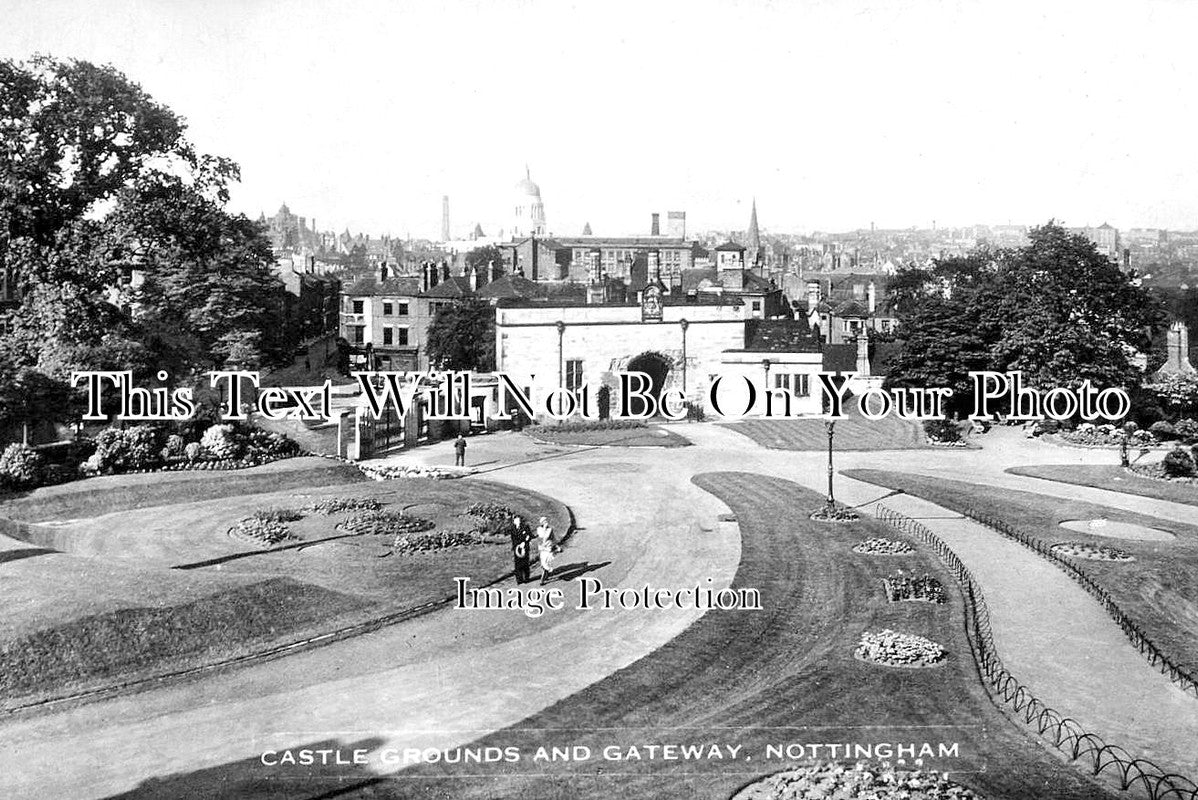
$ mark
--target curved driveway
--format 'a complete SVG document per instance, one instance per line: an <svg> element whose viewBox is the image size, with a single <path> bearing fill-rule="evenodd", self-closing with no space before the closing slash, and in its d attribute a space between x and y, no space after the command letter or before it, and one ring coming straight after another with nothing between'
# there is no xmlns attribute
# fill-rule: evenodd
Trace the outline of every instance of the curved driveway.
<svg viewBox="0 0 1198 800"><path fill-rule="evenodd" d="M518 611L470 612L446 609L386 630L256 666L212 676L195 685L172 686L35 718L0 721L0 797L100 797L131 790L149 779L241 762L253 765L262 751L332 741L344 746L370 738L373 747L451 747L518 721L657 649L698 617L695 611L557 613L530 620ZM589 574L609 585L684 586L709 576L717 587L729 584L740 555L736 525L716 521L725 507L690 483L691 475L714 470L739 470L779 475L820 490L826 481L823 453L765 450L725 426L691 425L675 428L698 446L678 449L622 448L578 450L537 446L517 434L500 434L472 441L469 458L489 480L507 481L552 495L574 508L580 530L560 562L599 567ZM1020 439L1015 431L1000 429L983 450L863 452L838 454L837 466L888 468L1015 486L1052 495L1079 497L1177 520L1194 511L1167 503L1062 485L1003 473L1005 466L1032 463L1107 463L1110 452L1064 450ZM857 504L873 501L886 492L873 486L838 477L838 496ZM407 453L402 459L439 464L453 463L449 443ZM569 670L546 670L544 664L570 664ZM373 761L365 772L390 771ZM1098 731L1118 743L1117 732Z"/></svg>

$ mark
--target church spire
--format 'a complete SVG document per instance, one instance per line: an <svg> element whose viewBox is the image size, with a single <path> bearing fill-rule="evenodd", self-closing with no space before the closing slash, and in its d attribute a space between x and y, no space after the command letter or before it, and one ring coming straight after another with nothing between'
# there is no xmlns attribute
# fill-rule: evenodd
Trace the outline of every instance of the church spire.
<svg viewBox="0 0 1198 800"><path fill-rule="evenodd" d="M747 240L746 245L749 252L749 257L754 265L758 260L761 246L757 215L756 202L753 198L751 216L747 236Z"/></svg>

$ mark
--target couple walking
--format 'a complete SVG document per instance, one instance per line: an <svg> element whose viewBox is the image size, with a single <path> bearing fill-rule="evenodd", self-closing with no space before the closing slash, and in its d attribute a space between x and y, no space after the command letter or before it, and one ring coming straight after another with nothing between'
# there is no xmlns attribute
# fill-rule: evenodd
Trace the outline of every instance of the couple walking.
<svg viewBox="0 0 1198 800"><path fill-rule="evenodd" d="M560 551L560 546L556 543L553 530L546 517L541 517L535 535L519 515L511 517L509 532L513 554L517 583L522 584L531 581L530 569L531 559L531 542L536 538L538 549L538 557L541 568L541 584L545 584L552 574L555 554Z"/></svg>

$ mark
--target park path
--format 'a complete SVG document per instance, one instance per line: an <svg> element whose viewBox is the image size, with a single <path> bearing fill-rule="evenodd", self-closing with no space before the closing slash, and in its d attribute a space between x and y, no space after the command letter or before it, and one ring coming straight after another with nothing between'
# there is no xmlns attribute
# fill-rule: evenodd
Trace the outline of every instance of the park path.
<svg viewBox="0 0 1198 800"><path fill-rule="evenodd" d="M884 505L918 520L938 535L961 558L981 587L989 608L996 647L1007 669L1041 701L1111 743L1123 747L1135 757L1148 758L1166 770L1198 777L1198 701L1187 695L1132 647L1120 628L1091 595L1045 558L988 528L911 495L885 499ZM862 510L872 513L873 503Z"/></svg>
<svg viewBox="0 0 1198 800"><path fill-rule="evenodd" d="M257 757L265 749L370 741L372 747L453 747L515 723L657 649L699 617L697 612L621 612L549 614L533 621L518 613L444 610L372 634L228 673L35 718L0 720L0 797L100 797L132 789L152 777L239 766L252 776L263 776ZM709 575L717 587L731 582L741 547L735 525L716 521L726 507L691 484L691 475L718 470L738 470L780 476L821 491L826 481L824 453L767 450L723 425L684 425L673 428L697 446L676 449L544 447L516 434L500 434L472 440L468 456L483 477L545 492L573 507L581 530L564 554L565 563L604 565L593 575L610 585L689 585ZM1051 705L1092 725L1096 733L1139 754L1166 762L1177 748L1194 743L1190 717L1171 711L1170 691L1110 623L1092 618L1098 605L1031 553L994 554L1005 542L997 534L959 521L950 525L968 545L992 610L1001 653L1014 672ZM873 466L990 483L1015 463L1101 463L1110 453L1067 451L999 436L988 450L843 453L837 456L837 469ZM1097 501L1174 519L1194 509L1103 492ZM887 493L879 487L838 477L837 496L854 504L870 503ZM1088 620L1082 627L1029 628L1039 640L1012 638L1033 608L1050 621ZM451 442L407 452L397 462L452 465ZM1074 497L1073 487L1008 475L1021 488ZM372 760L366 774L394 771ZM1129 700L1112 707L1099 692ZM1148 710L1136 712L1130 701L1140 697ZM1079 674L1103 677L1078 686ZM919 516L952 516L925 508Z"/></svg>
<svg viewBox="0 0 1198 800"><path fill-rule="evenodd" d="M573 612L573 584L563 584L568 609L531 620L520 611L441 611L350 640L204 678L201 683L175 685L36 717L0 720L0 797L76 798L103 797L130 791L152 778L206 770L243 769L261 778L265 770L257 760L264 750L368 741L374 752L368 771L389 772L376 758L384 748L453 747L512 724L618 670L662 646L700 616L697 610ZM624 451L607 451L582 461L575 452L536 447L522 437L502 437L505 463L540 458L505 470L501 479L553 495L573 508L580 529L558 562L598 567L589 575L611 586L687 586L709 576L717 590L730 584L740 557L740 538L735 524L718 521L728 507L690 482L690 471L669 469L668 451L654 450L650 459L628 458ZM482 459L491 443L481 439L470 455Z"/></svg>

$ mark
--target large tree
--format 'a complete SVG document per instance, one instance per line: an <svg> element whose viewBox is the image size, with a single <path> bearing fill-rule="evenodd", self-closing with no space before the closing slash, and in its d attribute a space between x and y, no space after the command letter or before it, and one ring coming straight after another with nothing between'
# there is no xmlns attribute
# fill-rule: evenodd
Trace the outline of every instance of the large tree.
<svg viewBox="0 0 1198 800"><path fill-rule="evenodd" d="M494 370L495 360L495 310L489 303L471 299L456 300L437 312L428 330L428 352L431 363L438 368L452 370L473 370L485 372Z"/></svg>
<svg viewBox="0 0 1198 800"><path fill-rule="evenodd" d="M1047 389L1056 386L1076 387L1086 379L1098 386L1136 387L1143 376L1133 363L1134 354L1147 352L1152 330L1163 321L1159 304L1135 279L1099 251L1086 239L1051 222L1030 232L1026 247L937 260L930 267L905 270L897 276L893 291L903 349L888 378L889 385L951 386L956 392L951 409L965 412L970 406L968 371L1023 371L1026 385Z"/></svg>
<svg viewBox="0 0 1198 800"><path fill-rule="evenodd" d="M39 57L26 62L0 61L0 269L15 278L20 303L6 312L0 344L0 382L43 388L36 380L15 381L27 369L60 382L79 369L131 369L140 376L165 366L178 376L227 362L254 364L277 354L281 286L271 273L271 254L261 231L245 217L225 212L229 184L238 179L237 167L228 160L198 153L186 138L183 121L116 70L83 62ZM145 276L141 287L131 277Z"/></svg>

